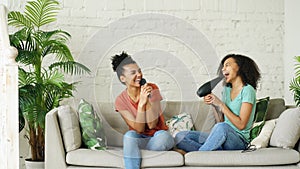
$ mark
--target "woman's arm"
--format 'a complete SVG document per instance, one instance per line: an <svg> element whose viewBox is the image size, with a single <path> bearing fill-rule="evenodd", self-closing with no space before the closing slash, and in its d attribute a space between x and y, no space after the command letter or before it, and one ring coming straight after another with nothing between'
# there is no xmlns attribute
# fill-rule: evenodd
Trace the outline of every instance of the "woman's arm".
<svg viewBox="0 0 300 169"><path fill-rule="evenodd" d="M143 85L141 88L140 94L139 97L139 102L137 108L137 113L135 117L134 116L132 113L127 110L121 110L119 111L121 115L127 124L132 128L139 133L141 133L145 131L146 119L146 107L149 99L148 96L151 91L151 88L147 87L147 85ZM129 104L131 103L126 103Z"/></svg>
<svg viewBox="0 0 300 169"><path fill-rule="evenodd" d="M220 107L213 105L211 106L213 106L213 110L214 116L216 120L217 124L219 122L223 122L224 120L224 115L221 110Z"/></svg>
<svg viewBox="0 0 300 169"><path fill-rule="evenodd" d="M241 106L240 113L240 115L238 116L233 113L218 97L213 94L209 94L203 98L206 104L211 104L220 108L221 111L231 122L233 124L240 130L243 130L246 126L250 117L252 110L253 105L251 103L243 102Z"/></svg>
<svg viewBox="0 0 300 169"><path fill-rule="evenodd" d="M251 103L243 102L240 111L240 115L238 116L231 112L229 108L223 103L222 102L220 106L223 113L231 122L233 124L240 130L242 130L246 127L250 117L252 110L253 105Z"/></svg>
<svg viewBox="0 0 300 169"><path fill-rule="evenodd" d="M161 109L160 101L150 102L149 100L146 107L146 121L149 128L150 129L151 129L155 128L158 122L158 119L160 115Z"/></svg>
<svg viewBox="0 0 300 169"><path fill-rule="evenodd" d="M144 108L139 106L138 105L138 109L136 117L133 116L130 112L126 110L120 111L118 112L120 113L122 117L129 126L139 133L140 133L144 132L145 128L146 118L146 112Z"/></svg>

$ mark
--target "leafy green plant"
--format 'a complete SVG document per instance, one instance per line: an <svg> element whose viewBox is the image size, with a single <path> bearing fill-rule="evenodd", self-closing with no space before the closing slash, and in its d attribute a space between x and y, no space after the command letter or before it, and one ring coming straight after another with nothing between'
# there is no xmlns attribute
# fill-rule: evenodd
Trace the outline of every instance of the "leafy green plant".
<svg viewBox="0 0 300 169"><path fill-rule="evenodd" d="M54 108L59 106L60 101L73 96L72 92L75 90L75 86L77 82L68 83L65 79L64 74L77 75L87 73L91 71L85 66L75 61L67 45L68 40L71 36L67 31L57 30L46 31L42 30L42 26L44 26L55 21L59 8L59 2L56 0L37 0L27 2L24 13L13 11L8 14L8 24L15 27L19 30L10 35L10 44L18 49L18 55L16 60L19 64L19 103L20 115L25 118L28 128L27 130L29 134L28 138L31 149L31 161L44 161L44 147L45 117L47 113ZM45 58L47 58L47 63L45 63Z"/></svg>
<svg viewBox="0 0 300 169"><path fill-rule="evenodd" d="M296 70L295 76L290 83L290 87L289 85L291 91L293 92L294 98L295 101L297 106L299 106L300 104L300 56L296 56L295 59L297 62L295 66L295 70Z"/></svg>

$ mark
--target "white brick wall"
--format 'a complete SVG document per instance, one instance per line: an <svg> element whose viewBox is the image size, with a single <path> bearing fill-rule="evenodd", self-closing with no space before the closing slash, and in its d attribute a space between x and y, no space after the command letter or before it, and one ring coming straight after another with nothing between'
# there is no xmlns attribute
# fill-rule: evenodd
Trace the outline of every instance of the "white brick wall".
<svg viewBox="0 0 300 169"><path fill-rule="evenodd" d="M122 34L130 32L135 26L127 27L117 29L110 35L100 34L106 30L110 30L110 27L126 17L134 17L143 14L159 14L174 17L183 23L189 24L194 28L184 31L175 24L170 26L170 32L176 32L179 28L178 37L188 37L191 30L191 42L196 32L204 35L201 40L205 41L215 52L216 65L224 55L231 53L240 53L252 57L258 64L261 70L262 78L257 95L259 97L269 96L273 98L284 96L284 86L289 84L284 82L283 46L284 30L284 0L175 0L60 0L62 9L54 27L68 31L72 36L70 46L73 54L79 61L92 66L92 75L75 79L83 81L77 89L75 104L82 97L88 100L113 101L117 94L124 88L118 81L111 68L110 56L125 50L132 54L142 64L150 63L154 66L142 67L147 80L157 83L162 90L162 94L166 100L178 100L182 99L191 100L199 99L195 96L196 89L203 83L213 77L215 72L208 72L204 56L195 53L197 44L191 48L184 40L173 37L165 36L168 34L150 34L145 32L137 34L133 31L125 37L118 39ZM161 24L151 25L154 21L149 20L143 21L143 27L158 29L165 26ZM17 10L23 6L24 0L14 0L10 9ZM149 57L149 51L161 57L171 57L167 60L159 61L157 57ZM100 51L86 51L88 46L92 46ZM117 40L109 46L104 42L109 42L113 39ZM199 44L199 47L206 51L204 44ZM93 39L96 35L99 41ZM176 63L184 66L173 65Z"/></svg>
<svg viewBox="0 0 300 169"><path fill-rule="evenodd" d="M93 81L78 87L77 97L85 97L91 100L106 101L113 101L115 96L112 91L119 91L123 89L123 86L118 85L114 74L111 69L110 60L110 56L123 50L127 51L133 55L139 51L154 49L166 52L187 63L191 62L195 64L189 70L192 76L197 76L195 72L199 66L206 66L200 61L193 62L189 57L192 50L185 45L181 46L173 38L154 35L145 36L139 35L131 35L125 39L119 39L120 43L115 44L101 56L97 56L97 53L84 56L81 54L85 49L85 45L90 45L90 39L102 29L106 29L111 24L117 23L120 19L141 14L145 14L157 13L172 16L190 24L198 31L206 36L208 42L217 53L217 58L220 59L225 55L232 52L248 55L254 59L258 64L262 72L262 78L259 89L257 93L258 97L270 96L273 97L283 97L284 82L283 71L283 55L284 13L284 0L257 0L253 1L235 0L191 0L187 1L181 0L99 0L76 0L76 2L68 0L62 0L63 8L57 23L58 27L68 31L73 35L70 45L74 55L81 61L82 59L87 64L98 62L101 66L93 70L94 74L89 77L90 81ZM160 76L158 74L156 79L150 79L156 82L166 81L159 86L166 92L165 96L167 100L177 100L181 99L176 92L169 91L175 87ZM205 72L200 72L201 79L196 79L191 84L192 95L202 83L214 76L214 74ZM132 28L126 28L126 30L118 29L115 30L116 35L120 35ZM186 99L191 100L199 99L195 96L190 96ZM185 78L179 76L176 80L178 83ZM148 62L152 62L152 57L144 58ZM177 25L172 25L169 29L176 29ZM165 68L173 65L164 64ZM145 77L149 76L146 70ZM99 98L103 93L105 93L103 97ZM152 21L145 21L146 24ZM114 37L105 37L109 39ZM187 81L185 84L190 85ZM158 24L157 27L162 26ZM99 41L100 44L104 42Z"/></svg>
<svg viewBox="0 0 300 169"><path fill-rule="evenodd" d="M60 0L62 8L59 14L58 20L55 26L67 31L71 33L72 37L70 42L70 46L75 57L87 64L98 62L102 66L92 69L93 73L89 78L92 82L78 86L77 100L80 97L86 97L91 100L96 99L99 101L113 101L115 96L111 93L105 91L119 91L123 89L123 86L118 86L115 76L111 69L110 60L110 56L123 50L127 51L133 55L138 52L153 49L162 51L173 55L175 59L179 59L184 63L193 63L193 65L186 65L191 75L194 79L190 83L192 91L196 91L198 86L213 77L215 72L197 72L198 67L206 67L205 63L201 63L201 59L195 62L191 56L193 49L188 48L185 43L181 44L175 38L153 35L129 35L126 40L121 39L102 56L97 56L97 52L86 56L82 56L83 51L93 37L99 30L104 29L124 18L141 14L147 14L156 13L166 15L173 16L185 23L191 24L196 30L204 35L215 51L218 59L229 53L240 53L251 56L258 64L262 72L262 78L259 89L257 93L258 97L270 96L273 97L283 97L284 93L284 85L289 85L284 83L283 64L284 8L284 0L256 0L252 1L238 0L129 0ZM157 79L150 79L156 82L165 82L159 85L165 93L166 100L177 100L181 99L176 92L171 90L175 88L162 76L156 75ZM191 96L187 97L188 101L198 99L191 91ZM121 34L131 28L126 28L127 30L116 29L115 34ZM175 80L179 83L186 78L179 75ZM15 10L22 5L16 5L17 0L15 0L13 8ZM152 57L144 58L146 62L152 62ZM146 78L151 78L146 69L144 73ZM176 30L178 25L171 25L170 28ZM103 92L106 93L105 97L97 98ZM117 83L115 89L111 88L113 83ZM165 63L165 69L172 66ZM155 27L161 27L158 23ZM152 21L145 21L146 24ZM188 81L184 84L189 85ZM84 76L79 79L85 79ZM105 37L109 39L113 37Z"/></svg>
<svg viewBox="0 0 300 169"><path fill-rule="evenodd" d="M240 53L251 56L258 64L261 69L263 76L258 93L258 97L268 96L275 97L283 97L283 85L288 85L283 83L283 53L284 15L283 0L257 0L253 1L235 0L191 0L187 1L181 0L99 0L60 0L62 8L60 12L56 26L71 33L72 37L70 44L73 54L80 59L89 60L92 62L97 62L97 56L89 55L82 59L80 54L94 34L103 28L107 28L111 24L115 23L120 19L135 15L157 13L172 16L190 24L207 37L208 41L213 47L220 58L231 52ZM181 49L172 38L166 38L162 39L158 36L153 36L149 39L139 40L130 37L126 40L127 46L117 46L120 44L114 44L113 48L117 49L109 53L110 55L125 50L132 54L137 51L144 50L148 50L155 47L154 45L161 47L161 50L171 53L176 57L185 56L185 62L189 62L188 57L189 51L185 49L186 53L180 53ZM203 79L195 82L198 86L210 78L207 77ZM99 79L95 84L103 83L95 73L92 78ZM17 0L13 4L13 9L22 6L16 4ZM116 29L116 34L122 34L122 29ZM111 77L114 73L107 71L107 77ZM110 64L108 61L105 69L110 69ZM176 29L177 25L171 25L170 29ZM173 98L170 95L169 100L175 100L181 98ZM79 87L79 91L87 89ZM151 61L151 58L144 58L147 60ZM106 59L110 60L108 55ZM102 71L97 69L98 73ZM81 93L90 93L84 91ZM272 59L273 63L269 64ZM161 26L158 23L157 27ZM164 65L167 67L171 65ZM167 88L162 90L168 90Z"/></svg>

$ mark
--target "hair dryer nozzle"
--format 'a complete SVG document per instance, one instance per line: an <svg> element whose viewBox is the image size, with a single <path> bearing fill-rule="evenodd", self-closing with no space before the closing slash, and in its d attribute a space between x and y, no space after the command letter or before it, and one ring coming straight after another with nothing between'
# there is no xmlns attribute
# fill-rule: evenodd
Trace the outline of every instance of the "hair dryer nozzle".
<svg viewBox="0 0 300 169"><path fill-rule="evenodd" d="M221 77L218 77L207 82L200 87L197 91L197 95L200 97L206 96L206 95L211 93L211 92L215 87L223 78L224 77L219 76Z"/></svg>

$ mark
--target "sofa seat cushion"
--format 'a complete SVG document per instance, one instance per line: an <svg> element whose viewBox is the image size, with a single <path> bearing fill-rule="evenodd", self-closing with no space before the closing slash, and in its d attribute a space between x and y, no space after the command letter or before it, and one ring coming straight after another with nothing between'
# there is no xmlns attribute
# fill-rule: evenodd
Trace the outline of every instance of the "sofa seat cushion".
<svg viewBox="0 0 300 169"><path fill-rule="evenodd" d="M76 150L68 152L66 156L66 163L69 165L90 166L89 167L95 166L108 167L117 167L122 168L123 164L122 151L116 148L109 148L106 150L94 150L85 148L81 148Z"/></svg>
<svg viewBox="0 0 300 169"><path fill-rule="evenodd" d="M111 167L124 168L123 157L123 152L121 148L110 147L106 150L95 150L87 149L83 148L68 152L66 156L66 161L68 165L73 165L95 167ZM173 151L154 151L142 150L142 167L156 167L163 166L163 167L182 166L184 163L184 159L182 155L177 152Z"/></svg>
<svg viewBox="0 0 300 169"><path fill-rule="evenodd" d="M202 151L190 152L185 155L185 165L192 166L256 166L277 165L294 164L300 162L299 152L292 149L288 149L278 148L268 147L270 148L262 148L255 151L242 153L241 151Z"/></svg>

